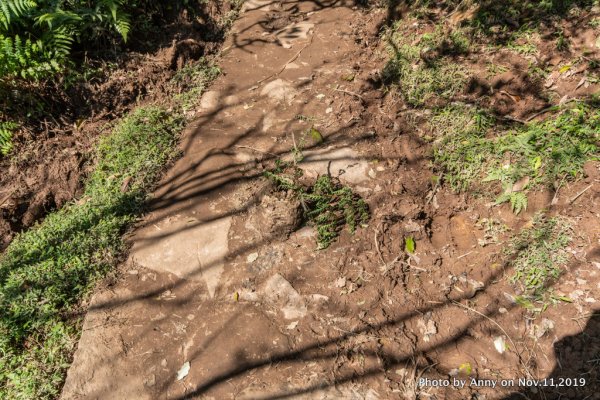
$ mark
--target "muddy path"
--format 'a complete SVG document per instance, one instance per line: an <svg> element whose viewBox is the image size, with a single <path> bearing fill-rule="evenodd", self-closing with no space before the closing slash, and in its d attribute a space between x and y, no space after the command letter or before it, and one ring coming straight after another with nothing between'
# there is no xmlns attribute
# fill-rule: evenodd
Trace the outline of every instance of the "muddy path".
<svg viewBox="0 0 600 400"><path fill-rule="evenodd" d="M453 387L418 386L419 377L501 379L554 376L556 337L542 333L533 343L528 332L548 328L539 321L524 324L525 310L516 305L505 278L499 245L476 247L485 234L474 226L479 218L498 213L515 228L546 204L532 205L523 218L514 217L508 208L497 211L442 190L432 182L428 145L404 127L396 103L385 100L377 72L387 57L374 44L386 16L385 10L365 10L350 1L289 1L249 0L226 43L219 63L224 73L203 96L196 122L185 132L182 144L183 156L165 176L152 201L152 209L131 237L132 251L116 277L103 283L91 301L81 340L63 390L62 399L173 399L196 398L233 399L316 398L373 399L412 398L464 399L474 395L500 399L527 388ZM290 200L275 191L263 175L277 159L286 157L301 142L305 159L299 164L309 178L330 172L362 195L371 208L371 222L352 235L345 232L331 248L318 252L313 228L298 226ZM579 334L578 326L558 312L550 315L564 336ZM407 234L415 239L418 248L408 262L397 262ZM578 355L599 350L572 342L564 344ZM579 203L570 212L597 218L594 209ZM304 133L312 127L322 132L324 143L313 143ZM597 272L586 268L578 277L595 286ZM495 351L494 339L504 338L510 351ZM573 192L598 179L595 169ZM582 315L591 311L591 304L573 304ZM576 367L565 362L564 376L574 375ZM586 195L597 202L598 185ZM590 240L592 251L598 244Z"/></svg>

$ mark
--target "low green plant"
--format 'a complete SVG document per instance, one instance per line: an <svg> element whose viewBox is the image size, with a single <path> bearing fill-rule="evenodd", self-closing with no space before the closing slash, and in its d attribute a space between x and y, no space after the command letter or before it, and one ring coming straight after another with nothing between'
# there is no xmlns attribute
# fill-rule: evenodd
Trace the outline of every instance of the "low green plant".
<svg viewBox="0 0 600 400"><path fill-rule="evenodd" d="M13 147L12 138L13 140L13 134L14 130L19 126L12 122L0 122L0 155L5 156L9 154Z"/></svg>
<svg viewBox="0 0 600 400"><path fill-rule="evenodd" d="M517 26L523 26L528 24L536 27L543 21L551 22L566 17L569 13L578 14L582 9L591 8L596 0L507 0L503 1L489 0L482 1L477 1L477 10L471 23L472 25L476 26L484 32L491 33L499 29L506 28L513 29Z"/></svg>
<svg viewBox="0 0 600 400"><path fill-rule="evenodd" d="M528 67L528 74L532 80L533 81L541 82L546 79L549 74L547 70L541 67L536 63L535 62L531 62Z"/></svg>
<svg viewBox="0 0 600 400"><path fill-rule="evenodd" d="M569 39L565 38L564 34L562 30L561 30L557 32L556 46L557 50L563 52L568 50L570 46Z"/></svg>
<svg viewBox="0 0 600 400"><path fill-rule="evenodd" d="M384 68L383 73L384 82L391 86L397 86L404 100L413 107L423 106L429 100L435 97L449 99L464 88L466 81L466 72L460 65L446 58L451 54L458 54L468 51L470 41L463 32L453 31L446 36L439 26L433 33L425 34L418 38L413 34L397 25L388 36L388 41L390 52L390 59Z"/></svg>
<svg viewBox="0 0 600 400"><path fill-rule="evenodd" d="M342 226L346 225L351 233L354 233L358 225L366 223L369 217L368 208L367 204L358 195L354 193L350 187L342 185L327 174L319 177L313 186L304 195L302 200L306 202L308 210L306 217L315 224L317 228L319 247L322 249L328 247L331 243L338 236Z"/></svg>
<svg viewBox="0 0 600 400"><path fill-rule="evenodd" d="M56 399L77 340L80 327L77 307L93 286L117 261L124 247L121 235L143 209L146 195L165 165L177 155L176 142L183 121L180 116L155 107L137 109L116 126L111 134L103 139L98 146L96 167L89 177L81 200L52 213L40 224L17 236L0 259L0 399Z"/></svg>
<svg viewBox="0 0 600 400"><path fill-rule="evenodd" d="M538 51L536 43L539 35L538 30L525 26L514 32L508 33L508 38L505 43L499 44L499 48L505 47L522 55L535 55Z"/></svg>
<svg viewBox="0 0 600 400"><path fill-rule="evenodd" d="M444 178L454 191L460 192L469 188L473 182L480 176L493 152L493 142L488 139L486 135L494 122L493 118L480 110L463 104L454 104L439 110L431 120L431 125L438 137L434 147L434 160L437 165L441 166L444 171Z"/></svg>
<svg viewBox="0 0 600 400"><path fill-rule="evenodd" d="M461 191L472 187L474 182L490 183L497 182L501 187L501 193L497 199L497 203L510 202L516 214L527 207L527 190L537 186L552 186L563 180L574 179L580 174L586 161L597 160L600 155L600 111L583 103L574 103L571 108L556 108L556 115L539 122L532 122L518 128L493 132L493 120L480 110L462 105L454 105L441 110L432 120L432 125L440 136L434 150L434 161L445 171L445 178L454 190Z"/></svg>
<svg viewBox="0 0 600 400"><path fill-rule="evenodd" d="M498 244L500 243L500 236L507 232L510 228L505 224L498 220L493 218L482 218L477 222L476 226L483 231L483 238L478 240L478 244L482 247Z"/></svg>
<svg viewBox="0 0 600 400"><path fill-rule="evenodd" d="M465 31L459 28L446 31L444 29L441 25L437 25L433 32L423 34L420 39L418 46L422 48L428 48L438 51L442 55L455 55L466 54L469 52L471 45L471 41Z"/></svg>
<svg viewBox="0 0 600 400"><path fill-rule="evenodd" d="M182 68L173 76L172 80L182 91L175 99L181 106L185 112L195 107L199 103L201 96L207 85L221 73L221 70L204 59L201 59L191 64L187 65Z"/></svg>
<svg viewBox="0 0 600 400"><path fill-rule="evenodd" d="M489 78L507 72L509 69L503 65L493 63L493 62L489 61L486 66L487 73L487 77Z"/></svg>
<svg viewBox="0 0 600 400"><path fill-rule="evenodd" d="M275 169L264 174L273 182L279 190L292 191L299 199L303 207L305 219L315 226L317 231L317 240L319 249L326 249L338 237L341 230L347 225L349 232L354 233L358 226L367 222L369 218L369 211L368 206L360 196L354 193L350 187L342 185L338 180L328 175L322 175L310 186L304 186L300 182L303 172L295 163L289 163L278 160Z"/></svg>
<svg viewBox="0 0 600 400"><path fill-rule="evenodd" d="M568 220L562 217L556 217L550 218L539 212L534 217L531 227L524 229L510 241L506 254L512 258L512 265L514 269L514 274L511 278L512 283L519 285L523 298L535 301L548 301L550 296L549 284L557 280L560 276L563 268L569 260L569 254L566 249L572 238L573 233L571 225Z"/></svg>
<svg viewBox="0 0 600 400"><path fill-rule="evenodd" d="M18 35L11 37L7 37L0 33L0 78L5 77L19 77L25 79L29 79L38 80L61 70L62 56L59 55L45 48L44 43L39 39L23 39Z"/></svg>

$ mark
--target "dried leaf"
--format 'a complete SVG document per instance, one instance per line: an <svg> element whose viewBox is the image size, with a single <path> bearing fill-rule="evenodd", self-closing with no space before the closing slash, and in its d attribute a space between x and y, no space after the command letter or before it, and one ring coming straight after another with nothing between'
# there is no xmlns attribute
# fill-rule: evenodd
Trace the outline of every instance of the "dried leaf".
<svg viewBox="0 0 600 400"><path fill-rule="evenodd" d="M506 351L507 347L504 338L500 336L498 336L494 341L494 346L497 351L501 354L502 354Z"/></svg>
<svg viewBox="0 0 600 400"><path fill-rule="evenodd" d="M187 363L186 361L177 373L177 380L181 380L185 378L189 373L190 369L190 362L188 361Z"/></svg>
<svg viewBox="0 0 600 400"><path fill-rule="evenodd" d="M286 329L291 330L295 329L297 326L299 322L300 321L295 321L291 323L286 327Z"/></svg>
<svg viewBox="0 0 600 400"><path fill-rule="evenodd" d="M512 191L510 192L518 192L522 191L526 188L530 181L530 177L529 176L525 176L512 185ZM540 163L541 165L541 161L540 159Z"/></svg>

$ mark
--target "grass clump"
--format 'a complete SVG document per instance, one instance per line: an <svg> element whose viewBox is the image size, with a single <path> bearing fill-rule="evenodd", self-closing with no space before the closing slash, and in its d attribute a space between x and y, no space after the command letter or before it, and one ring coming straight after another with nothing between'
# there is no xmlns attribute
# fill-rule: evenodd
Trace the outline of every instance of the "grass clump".
<svg viewBox="0 0 600 400"><path fill-rule="evenodd" d="M570 258L566 248L571 240L572 230L570 223L564 218L560 217L549 218L543 214L538 214L533 219L532 226L523 230L511 240L507 253L514 257L512 264L514 268L514 274L511 278L512 283L518 284L524 294L521 298L524 304L529 300L540 301L547 301L551 294L548 289L548 285L560 277L562 268Z"/></svg>
<svg viewBox="0 0 600 400"><path fill-rule="evenodd" d="M17 237L0 258L0 399L52 399L57 397L79 333L78 304L97 280L114 265L123 249L122 234L129 224L134 221L142 209L148 191L165 165L176 156L177 135L182 127L182 119L177 115L155 107L139 108L116 126L111 134L100 142L97 153L97 166L89 178L82 199L48 216L44 222Z"/></svg>
<svg viewBox="0 0 600 400"><path fill-rule="evenodd" d="M593 109L582 103L576 103L572 109L557 109L557 114L541 122L534 122L515 129L508 130L493 134L491 130L493 120L478 110L464 106L453 106L443 109L433 118L432 123L441 136L434 151L434 161L444 169L446 179L454 190L461 191L472 187L475 181L499 183L502 189L496 203L510 202L516 214L527 207L526 191L537 186L555 186L562 181L576 178L581 172L586 161L597 160L600 155L598 144L600 139L600 111Z"/></svg>
<svg viewBox="0 0 600 400"><path fill-rule="evenodd" d="M468 51L470 44L468 37L461 31L456 30L445 33L439 26L434 32L425 34L418 37L396 26L388 37L391 58L383 69L383 77L386 84L398 87L400 92L406 103L414 107L421 107L431 99L437 97L447 100L463 89L466 81L466 72L460 65L447 59L448 55L462 54Z"/></svg>
<svg viewBox="0 0 600 400"><path fill-rule="evenodd" d="M292 191L299 199L303 207L305 219L315 226L317 231L317 240L319 249L326 249L338 236L345 225L351 233L354 233L358 226L367 222L369 218L369 208L365 201L358 195L354 193L350 187L342 185L338 180L328 175L320 176L313 185L303 185L300 181L303 171L294 164L278 161L275 169L264 174L281 190Z"/></svg>
<svg viewBox="0 0 600 400"><path fill-rule="evenodd" d="M493 142L486 137L487 132L493 124L493 119L483 112L472 107L460 104L455 104L439 110L431 120L431 124L439 138L434 148L434 162L444 169L444 177L454 191L460 192L468 189L471 185L481 174L489 160L489 156L494 150Z"/></svg>
<svg viewBox="0 0 600 400"><path fill-rule="evenodd" d="M506 43L500 43L497 47L499 50L505 47L516 52L524 56L533 55L537 54L538 51L536 43L539 38L539 34L536 29L533 29L528 27L524 27L515 32L507 33L507 39Z"/></svg>
<svg viewBox="0 0 600 400"><path fill-rule="evenodd" d="M221 71L217 66L212 65L203 58L194 63L186 65L175 73L171 81L183 91L176 96L176 100L181 106L184 112L194 108L199 102L202 94L206 88L206 86L220 75Z"/></svg>

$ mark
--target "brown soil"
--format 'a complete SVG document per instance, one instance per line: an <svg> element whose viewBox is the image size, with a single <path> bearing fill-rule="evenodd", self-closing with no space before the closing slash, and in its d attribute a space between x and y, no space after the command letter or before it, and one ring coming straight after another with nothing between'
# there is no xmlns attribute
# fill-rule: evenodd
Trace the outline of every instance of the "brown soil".
<svg viewBox="0 0 600 400"><path fill-rule="evenodd" d="M91 302L79 346L62 394L63 399L176 399L195 398L230 399L320 398L369 399L597 399L600 348L597 306L600 281L599 163L586 164L584 179L563 186L558 194L542 191L532 194L527 211L515 217L507 205L496 206L433 184L429 144L423 139L428 113L407 110L396 95L379 90L379 72L388 58L376 35L388 16L385 10L358 8L353 2L273 1L251 0L235 25L219 63L225 73L203 97L196 122L185 134L182 157L164 179L156 193L152 211L133 234L131 258L119 268L119 278L100 286ZM298 203L276 190L261 176L279 156L284 158L312 125L324 135L324 143L316 145L307 136L303 167L307 180L328 172L354 187L370 205L371 221L353 235L345 232L330 248L317 252L314 228L298 226ZM573 258L553 290L574 299L535 315L515 303L510 264L502 251L511 235L530 223L534 214L543 209L571 220L576 234L568 250ZM545 90L574 98L599 89L597 85L579 86L579 73L555 77L552 85L533 83L521 71L528 61L517 54L503 51L490 55L474 54L464 58L479 83L459 96L482 103L509 117L525 120L546 107ZM492 240L480 226L483 218L495 219L511 228ZM518 384L518 378L551 379L562 387L533 388ZM467 379L465 387L419 384L421 379ZM501 379L517 379L512 387L476 387L470 378L499 383ZM509 68L502 76L486 76L485 64L493 60ZM570 58L541 45L541 55L560 65ZM416 252L407 259L401 257L407 235L415 238ZM559 379L584 377L587 383L581 388ZM507 342L504 353L494 349L497 337ZM571 36L574 43L590 34L587 29Z"/></svg>
<svg viewBox="0 0 600 400"><path fill-rule="evenodd" d="M162 30L141 40L134 38L133 49L120 55L120 59L114 60L116 67L112 67L100 60L94 60L93 64L102 65L110 72L83 82L79 82L65 91L60 82L48 82L42 87L36 86L31 88L46 105L47 110L38 118L24 120L21 130L14 139L16 146L11 157L0 159L0 226L0 251L4 250L16 234L26 229L42 219L46 214L63 206L81 193L84 180L93 163L93 148L98 138L109 131L112 122L123 116L134 107L144 104L168 102L169 98L186 88L186 82L174 84L172 78L176 71L204 56L212 57L219 48L223 38L223 23L231 9L229 2L211 1L202 3L194 18L185 11L168 21L161 21ZM8 101L20 105L27 97L26 89L19 97ZM33 103L23 105L24 109L31 109Z"/></svg>

